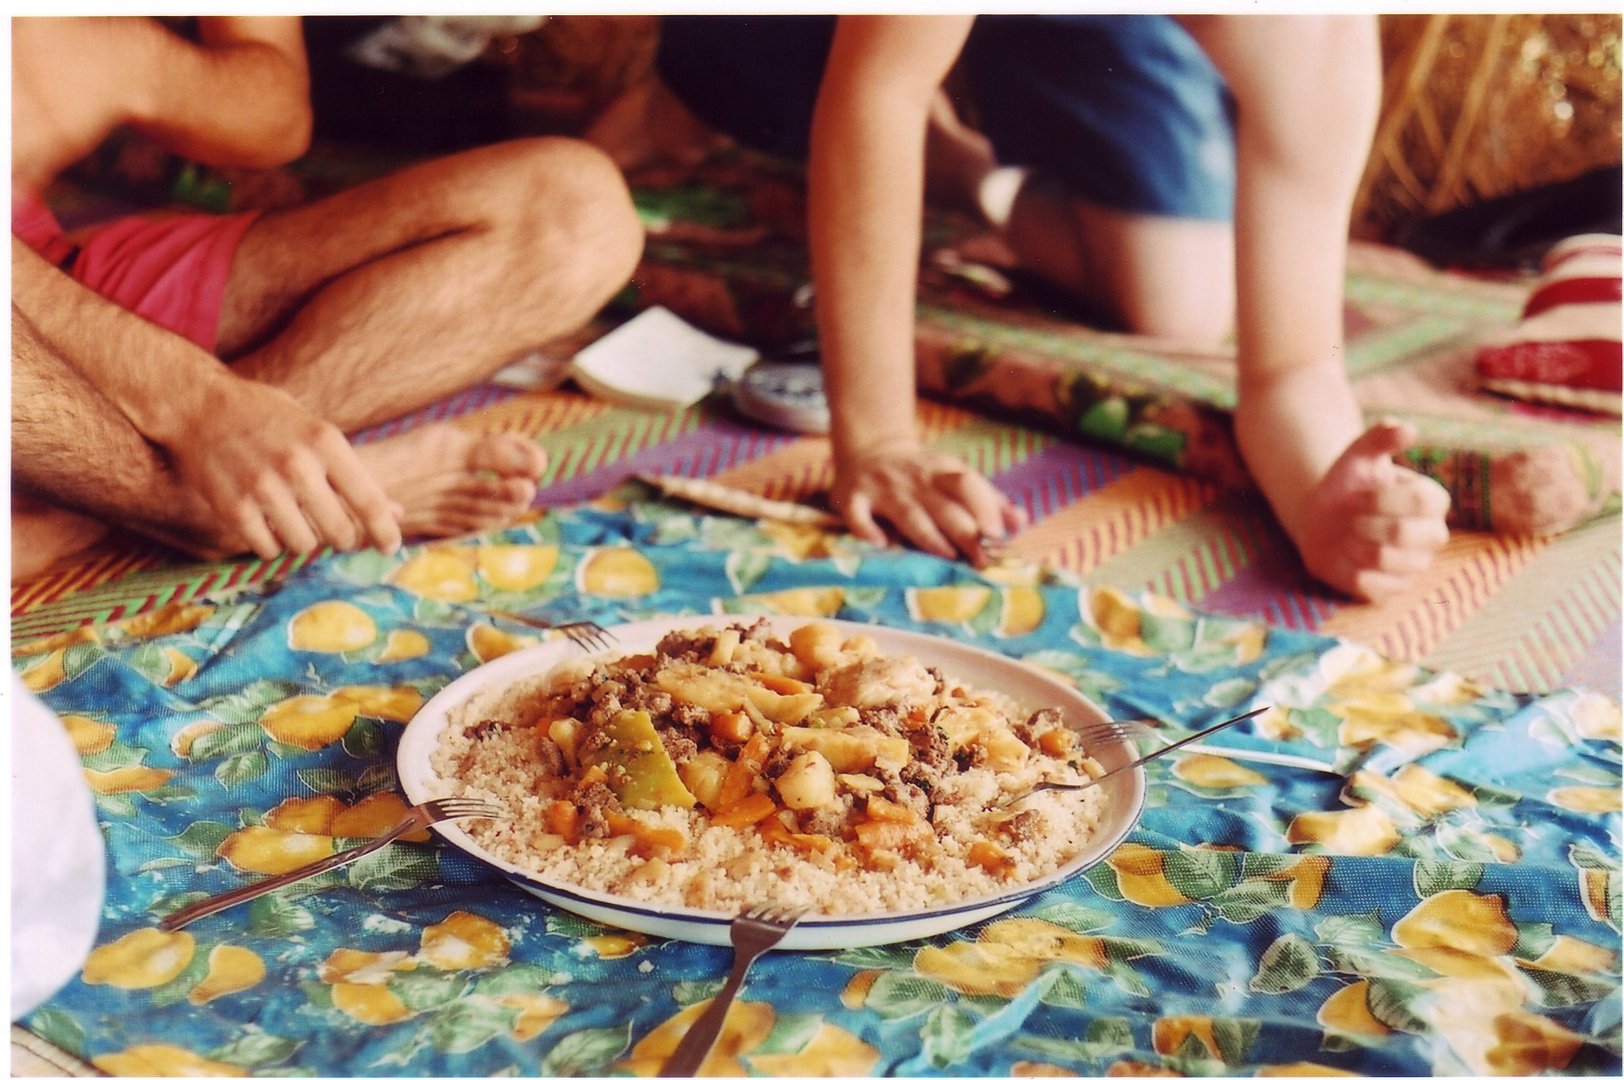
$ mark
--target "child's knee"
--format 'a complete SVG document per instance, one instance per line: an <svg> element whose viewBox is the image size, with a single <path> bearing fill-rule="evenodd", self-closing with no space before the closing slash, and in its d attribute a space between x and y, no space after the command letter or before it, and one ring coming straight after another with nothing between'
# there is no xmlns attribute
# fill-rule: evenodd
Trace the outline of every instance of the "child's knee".
<svg viewBox="0 0 1624 1080"><path fill-rule="evenodd" d="M1231 334L1234 326L1234 305L1232 292L1226 299L1203 296L1181 296L1170 293L1143 298L1119 312L1127 332L1175 342L1183 346L1204 349L1214 349L1224 344Z"/></svg>

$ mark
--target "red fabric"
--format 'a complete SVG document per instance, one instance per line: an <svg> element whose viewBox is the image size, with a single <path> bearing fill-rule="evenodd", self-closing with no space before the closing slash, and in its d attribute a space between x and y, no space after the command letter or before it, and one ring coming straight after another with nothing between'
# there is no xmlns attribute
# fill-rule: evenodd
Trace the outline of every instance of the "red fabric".
<svg viewBox="0 0 1624 1080"><path fill-rule="evenodd" d="M1556 279L1539 287L1527 301L1522 314L1526 318L1565 304L1617 302L1624 298L1624 290L1620 278L1592 277L1572 277Z"/></svg>
<svg viewBox="0 0 1624 1080"><path fill-rule="evenodd" d="M1589 235L1570 239L1553 246L1542 261L1542 271L1550 272L1563 263L1579 257L1602 256L1618 259L1624 252L1624 248L1617 238Z"/></svg>
<svg viewBox="0 0 1624 1080"><path fill-rule="evenodd" d="M243 236L259 212L228 215L184 213L124 218L94 229L78 246L69 274L112 302L187 338L211 353L215 349L224 294L234 256ZM54 216L40 201L13 199L13 234L59 266L72 250Z"/></svg>
<svg viewBox="0 0 1624 1080"><path fill-rule="evenodd" d="M1482 378L1550 384L1582 389L1622 391L1621 372L1624 368L1624 347L1616 340L1525 341L1482 351L1477 360L1477 371Z"/></svg>
<svg viewBox="0 0 1624 1080"><path fill-rule="evenodd" d="M49 208L35 195L14 189L12 207L13 235L54 265L60 266L78 249L64 238L61 226Z"/></svg>
<svg viewBox="0 0 1624 1080"><path fill-rule="evenodd" d="M1475 359L1475 369L1484 389L1526 400L1618 414L1624 385L1624 348L1621 344L1621 308L1624 304L1624 279L1620 269L1624 238L1595 234L1573 237L1554 245L1542 263L1542 275L1525 304L1519 324L1483 344Z"/></svg>

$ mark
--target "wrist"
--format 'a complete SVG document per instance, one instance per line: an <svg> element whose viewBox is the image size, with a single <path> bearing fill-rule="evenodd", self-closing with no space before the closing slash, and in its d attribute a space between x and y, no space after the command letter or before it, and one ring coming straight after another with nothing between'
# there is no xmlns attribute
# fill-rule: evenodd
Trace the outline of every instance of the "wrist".
<svg viewBox="0 0 1624 1080"><path fill-rule="evenodd" d="M200 423L207 417L220 414L227 406L232 393L232 376L223 371L218 373L198 371L175 385L156 388L157 392L147 392L147 388L141 386L120 406L131 422L144 437L161 447L170 448L195 440Z"/></svg>
<svg viewBox="0 0 1624 1080"><path fill-rule="evenodd" d="M837 425L832 434L832 455L837 471L844 471L858 464L886 457L914 453L922 446L911 424L904 429L879 427L841 430Z"/></svg>

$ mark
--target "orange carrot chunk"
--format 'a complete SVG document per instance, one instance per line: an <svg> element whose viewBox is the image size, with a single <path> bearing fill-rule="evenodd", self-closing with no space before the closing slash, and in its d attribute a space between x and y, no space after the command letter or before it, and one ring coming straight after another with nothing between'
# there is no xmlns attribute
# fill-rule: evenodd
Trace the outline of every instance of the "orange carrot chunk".
<svg viewBox="0 0 1624 1080"><path fill-rule="evenodd" d="M545 813L545 826L548 832L563 837L565 841L572 844L576 843L579 837L579 810L573 803L559 799L555 799L548 804Z"/></svg>
<svg viewBox="0 0 1624 1080"><path fill-rule="evenodd" d="M763 792L756 792L732 804L712 815L712 824L741 828L752 826L776 812L778 808L770 796Z"/></svg>

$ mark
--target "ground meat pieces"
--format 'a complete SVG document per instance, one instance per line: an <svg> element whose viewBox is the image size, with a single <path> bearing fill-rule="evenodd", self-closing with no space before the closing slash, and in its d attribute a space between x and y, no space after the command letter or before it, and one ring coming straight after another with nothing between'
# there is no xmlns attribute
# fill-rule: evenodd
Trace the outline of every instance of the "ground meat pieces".
<svg viewBox="0 0 1624 1080"><path fill-rule="evenodd" d="M681 701L672 703L668 716L671 720L685 727L692 728L707 727L711 718L710 712L700 706Z"/></svg>
<svg viewBox="0 0 1624 1080"><path fill-rule="evenodd" d="M594 693L591 707L586 718L592 724L605 723L624 709L621 696L627 689L622 683L610 681Z"/></svg>
<svg viewBox="0 0 1624 1080"><path fill-rule="evenodd" d="M1039 838L1041 834L1038 828L1040 816L1033 811L1027 810L1016 814L1011 818L997 825L996 831L1011 843L1016 844Z"/></svg>
<svg viewBox="0 0 1624 1080"><path fill-rule="evenodd" d="M1024 742L1031 746L1036 746L1038 736L1045 731L1066 726L1060 710L1053 708L1044 708L1035 711L1023 720L1012 720L1010 725L1013 732Z"/></svg>
<svg viewBox="0 0 1624 1080"><path fill-rule="evenodd" d="M921 817L928 820L930 811L930 800L925 790L916 784L903 782L899 779L887 783L883 794L892 801L913 811Z"/></svg>
<svg viewBox="0 0 1624 1080"><path fill-rule="evenodd" d="M550 778L558 777L566 774L567 770L562 751L552 739L544 736L535 739L534 745L537 756L541 763L545 777Z"/></svg>
<svg viewBox="0 0 1624 1080"><path fill-rule="evenodd" d="M694 740L672 730L667 729L658 731L666 752L674 764L679 765L692 759L698 752L698 746Z"/></svg>
<svg viewBox="0 0 1624 1080"><path fill-rule="evenodd" d="M504 721L492 719L486 719L472 725L467 730L468 737L476 741L483 740L497 737L504 732L510 729L510 725Z"/></svg>
<svg viewBox="0 0 1624 1080"><path fill-rule="evenodd" d="M797 812L797 831L810 834L840 838L844 836L847 822L851 814L853 800L850 795L842 795L834 802L816 809Z"/></svg>
<svg viewBox="0 0 1624 1080"><path fill-rule="evenodd" d="M585 760L593 760L606 748L613 744L613 740L605 730L593 730L582 741L577 750L578 755Z"/></svg>
<svg viewBox="0 0 1624 1080"><path fill-rule="evenodd" d="M673 631L665 636L658 644L655 651L658 656L685 662L702 663L709 654L713 644L713 639L680 631Z"/></svg>
<svg viewBox="0 0 1624 1080"><path fill-rule="evenodd" d="M580 812L579 827L582 836L600 838L609 836L608 813L620 811L620 802L606 783L599 781L578 785L571 798Z"/></svg>
<svg viewBox="0 0 1624 1080"><path fill-rule="evenodd" d="M964 771L985 766L988 760L988 753L985 747L978 742L960 748L953 756L953 760L960 770Z"/></svg>
<svg viewBox="0 0 1624 1080"><path fill-rule="evenodd" d="M865 724L876 729L889 736L904 735L903 722L909 711L904 708L893 704L884 706L864 709L860 710L860 716Z"/></svg>
<svg viewBox="0 0 1624 1080"><path fill-rule="evenodd" d="M912 731L908 735L914 759L910 766L917 765L935 775L939 775L952 764L949 740L945 732L934 724L929 724L923 728Z"/></svg>
<svg viewBox="0 0 1624 1080"><path fill-rule="evenodd" d="M669 694L648 684L638 684L633 688L626 701L627 707L641 709L656 717L667 715L673 708L673 700Z"/></svg>
<svg viewBox="0 0 1624 1080"><path fill-rule="evenodd" d="M763 776L770 780L776 779L788 770L794 759L796 754L786 750L781 746L776 746L762 764L761 772Z"/></svg>

